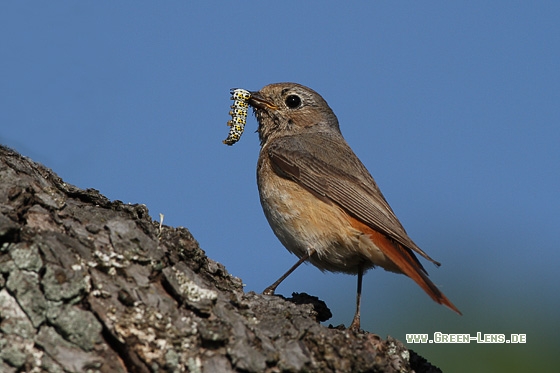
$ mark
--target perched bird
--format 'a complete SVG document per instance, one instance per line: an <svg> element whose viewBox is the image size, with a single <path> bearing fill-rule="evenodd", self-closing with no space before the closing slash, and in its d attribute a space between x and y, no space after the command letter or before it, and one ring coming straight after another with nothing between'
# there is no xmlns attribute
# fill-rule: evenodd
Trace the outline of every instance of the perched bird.
<svg viewBox="0 0 560 373"><path fill-rule="evenodd" d="M312 89L295 83L278 83L266 86L257 92L252 92L248 102L253 108L259 124L257 131L260 139L261 147L257 168L257 179L260 199L264 213L274 233L285 247L301 259L277 281L265 290L264 294L273 294L277 286L304 261L308 261L323 271L357 274L358 279L356 312L349 329L358 330L360 326L360 306L363 274L366 270L378 266L392 272L405 274L412 279L436 302L447 306L456 312L462 314L428 278L426 272L415 253L440 266L411 240L382 194L373 178L342 136L337 118L325 100Z"/></svg>

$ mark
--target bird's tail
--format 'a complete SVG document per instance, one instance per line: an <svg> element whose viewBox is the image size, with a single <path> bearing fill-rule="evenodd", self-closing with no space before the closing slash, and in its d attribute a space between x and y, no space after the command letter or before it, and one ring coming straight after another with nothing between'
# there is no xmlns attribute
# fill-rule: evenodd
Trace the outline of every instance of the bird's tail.
<svg viewBox="0 0 560 373"><path fill-rule="evenodd" d="M385 254L387 258L391 260L400 271L412 279L436 302L448 307L460 315L463 315L458 309L437 287L428 277L427 273L411 250L398 243L384 235L368 227L361 226L362 230L366 229L366 233L377 247Z"/></svg>

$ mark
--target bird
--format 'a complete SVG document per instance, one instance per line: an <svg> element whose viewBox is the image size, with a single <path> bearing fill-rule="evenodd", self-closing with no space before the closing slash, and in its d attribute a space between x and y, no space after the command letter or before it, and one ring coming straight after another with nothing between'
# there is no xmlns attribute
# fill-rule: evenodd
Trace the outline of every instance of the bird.
<svg viewBox="0 0 560 373"><path fill-rule="evenodd" d="M357 275L356 313L348 329L356 331L360 329L360 309L362 293L362 281L364 273L371 268L380 267L388 271L406 275L414 281L437 303L444 305L461 315L460 311L438 288L428 277L428 273L418 259L418 255L440 267L440 262L435 261L416 245L406 232L380 190L374 179L343 137L337 117L324 99L312 89L296 83L272 83L257 91L250 92L249 103L258 122L258 134L260 142L260 151L257 164L257 181L260 200L266 218L274 233L285 248L300 259L275 282L264 290L263 294L273 295L278 285L306 260L322 271L337 272Z"/></svg>

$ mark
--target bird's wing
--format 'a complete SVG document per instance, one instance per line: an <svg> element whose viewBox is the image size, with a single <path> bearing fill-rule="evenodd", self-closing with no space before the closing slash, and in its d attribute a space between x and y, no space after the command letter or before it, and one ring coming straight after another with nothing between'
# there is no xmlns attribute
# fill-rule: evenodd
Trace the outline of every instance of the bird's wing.
<svg viewBox="0 0 560 373"><path fill-rule="evenodd" d="M370 174L341 136L334 137L329 134L323 134L313 133L312 135L300 134L296 136L287 136L275 139L262 149L270 159L273 169L278 175L296 182L320 197L331 201L338 205L351 215L371 228L385 235L437 265L440 265L424 252L410 239L387 202Z"/></svg>

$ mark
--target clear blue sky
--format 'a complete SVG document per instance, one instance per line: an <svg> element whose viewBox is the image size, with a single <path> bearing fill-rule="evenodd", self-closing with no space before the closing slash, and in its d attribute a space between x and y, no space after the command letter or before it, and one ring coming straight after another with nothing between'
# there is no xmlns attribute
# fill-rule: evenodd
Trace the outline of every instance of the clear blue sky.
<svg viewBox="0 0 560 373"><path fill-rule="evenodd" d="M365 276L362 324L366 330L403 339L405 333L527 333L527 345L410 345L448 371L497 371L509 359L511 371L525 371L530 360L546 359L546 352L558 350L560 262L560 3L551 1L369 2L354 6L343 2L211 2L85 1L0 3L0 142L48 166L68 182L83 188L96 188L111 199L146 204L155 219L162 212L168 225L188 227L209 256L223 263L231 273L243 279L247 290L261 291L297 260L276 240L261 211L254 177L259 148L254 117L250 117L242 140L231 148L221 144L228 132L229 88L238 87L254 90L272 82L291 81L307 85L322 94L338 116L343 134L377 181L408 233L427 253L444 264L439 269L425 263L432 279L464 313L463 318L432 302L410 279L380 270L371 271ZM356 277L321 272L312 266L303 266L278 289L279 293L308 292L325 300L335 314L329 323L348 325L353 315Z"/></svg>

